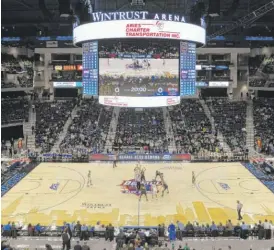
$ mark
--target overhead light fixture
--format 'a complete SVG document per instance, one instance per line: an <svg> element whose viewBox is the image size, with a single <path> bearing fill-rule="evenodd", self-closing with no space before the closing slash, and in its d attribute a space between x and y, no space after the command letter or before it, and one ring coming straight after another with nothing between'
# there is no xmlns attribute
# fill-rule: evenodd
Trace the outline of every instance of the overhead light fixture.
<svg viewBox="0 0 274 250"><path fill-rule="evenodd" d="M211 17L218 17L220 14L220 0L209 0L208 15Z"/></svg>
<svg viewBox="0 0 274 250"><path fill-rule="evenodd" d="M137 7L141 7L145 6L146 0L131 0L131 6Z"/></svg>
<svg viewBox="0 0 274 250"><path fill-rule="evenodd" d="M59 7L60 17L67 18L71 15L71 11L70 0L58 0L59 4Z"/></svg>

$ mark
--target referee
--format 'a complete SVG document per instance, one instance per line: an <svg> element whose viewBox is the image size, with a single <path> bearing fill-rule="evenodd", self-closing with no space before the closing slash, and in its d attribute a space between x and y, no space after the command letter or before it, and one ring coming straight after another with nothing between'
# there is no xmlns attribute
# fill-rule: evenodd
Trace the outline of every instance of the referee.
<svg viewBox="0 0 274 250"><path fill-rule="evenodd" d="M237 206L238 220L242 220L243 218L241 214L241 212L243 205L238 199L237 202Z"/></svg>

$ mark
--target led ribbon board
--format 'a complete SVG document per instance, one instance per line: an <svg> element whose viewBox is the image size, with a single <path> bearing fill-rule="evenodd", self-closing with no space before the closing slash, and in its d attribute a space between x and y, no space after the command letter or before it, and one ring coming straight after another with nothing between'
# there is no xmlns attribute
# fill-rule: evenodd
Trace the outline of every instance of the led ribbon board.
<svg viewBox="0 0 274 250"><path fill-rule="evenodd" d="M100 94L99 99L99 103L107 106L122 107L143 107L141 108L150 107L163 107L177 105L180 103L180 96L167 96L147 97L136 97L116 96L101 96Z"/></svg>
<svg viewBox="0 0 274 250"><path fill-rule="evenodd" d="M205 29L199 26L187 23L173 21L153 20L115 20L111 21L94 22L82 25L75 28L73 32L73 39L75 45L88 41L106 39L127 38L150 38L179 40L190 41L201 44L205 44L206 34Z"/></svg>

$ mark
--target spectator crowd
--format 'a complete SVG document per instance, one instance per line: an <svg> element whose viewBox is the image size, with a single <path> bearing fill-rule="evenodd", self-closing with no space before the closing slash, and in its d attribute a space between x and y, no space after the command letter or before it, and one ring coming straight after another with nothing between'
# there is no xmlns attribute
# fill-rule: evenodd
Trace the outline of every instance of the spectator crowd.
<svg viewBox="0 0 274 250"><path fill-rule="evenodd" d="M60 146L60 152L70 152L79 149L83 149L87 152L103 152L106 140L109 130L109 126L112 116L112 108L103 106L98 103L98 100L92 98L82 100L78 107L77 113L68 129L67 133Z"/></svg>
<svg viewBox="0 0 274 250"><path fill-rule="evenodd" d="M271 81L269 81L269 76L270 74L274 74L274 54L269 55L271 56L259 55L258 55L254 57L250 57L249 60L249 86L252 87L274 87L271 85L273 85Z"/></svg>
<svg viewBox="0 0 274 250"><path fill-rule="evenodd" d="M71 115L72 110L76 104L76 100L71 101L65 101L43 102L37 102L33 108L36 114L35 138L36 146L37 147L42 149L41 153L42 152L49 152L55 143L59 138L60 133L63 131L63 128L68 119Z"/></svg>
<svg viewBox="0 0 274 250"><path fill-rule="evenodd" d="M262 73L269 74L274 74L274 54L272 54L264 60L264 67L262 71L264 72Z"/></svg>
<svg viewBox="0 0 274 250"><path fill-rule="evenodd" d="M249 57L248 66L249 64L249 76L254 76L257 72L257 71L260 67L262 62L264 61L265 55L257 55L253 57Z"/></svg>
<svg viewBox="0 0 274 250"><path fill-rule="evenodd" d="M271 82L270 80L268 87L274 88L274 80L272 80Z"/></svg>
<svg viewBox="0 0 274 250"><path fill-rule="evenodd" d="M215 125L216 131L221 132L223 136L225 141L228 145L230 147L231 151L235 153L246 152L246 130L245 132L246 124L246 102L240 101L232 101L227 98L217 98L213 99L210 99L206 101L211 110L211 113L214 118Z"/></svg>
<svg viewBox="0 0 274 250"><path fill-rule="evenodd" d="M110 224L106 226L100 224L98 221L95 226L90 226L79 222L75 223L68 223L64 222L63 226L51 230L47 227L41 226L39 223L35 225L29 224L24 226L17 223L12 222L2 225L2 236L8 238L15 238L26 231L28 236L39 236L53 234L61 235L63 249L71 249L71 243L73 236L79 239L74 246L74 250L84 249L88 250L89 248L86 241L94 237L100 237L111 242L116 241L116 250L139 250L143 249L148 250L154 250L163 249L167 250L171 249L175 249L175 240L181 241L185 238L205 238L210 237L214 238L219 237L225 237L227 238L232 236L243 239L254 238L261 240L264 239L269 240L273 238L274 228L273 222L266 219L264 221L260 221L252 225L247 224L243 221L234 225L232 224L231 220L227 220L225 224L212 222L205 224L194 223L188 222L185 224L180 221L177 221L175 226L172 222L167 228L164 224L154 228L133 229L135 228L119 229L115 228ZM167 240L170 235L169 229L170 225L173 225L175 229L175 236L174 240L168 243L165 243L159 238ZM180 244L178 250L190 250L188 243ZM53 249L48 245L46 245L46 249ZM84 240L84 244L79 242ZM230 246L228 249L232 249Z"/></svg>
<svg viewBox="0 0 274 250"><path fill-rule="evenodd" d="M33 58L28 58L30 57L19 55L21 56L15 57L12 55L2 53L1 55L2 59L1 64L1 77L2 75L1 83L1 87L4 88L19 88L17 87L25 88L29 88L33 87L33 79L34 75L33 66Z"/></svg>
<svg viewBox="0 0 274 250"><path fill-rule="evenodd" d="M28 121L29 113L29 102L27 98L23 97L12 98L6 97L8 98L1 99L1 124L7 124Z"/></svg>
<svg viewBox="0 0 274 250"><path fill-rule="evenodd" d="M267 81L266 79L258 78L250 78L249 81L249 86L252 87L265 87L265 85Z"/></svg>
<svg viewBox="0 0 274 250"><path fill-rule="evenodd" d="M151 152L165 152L190 153L196 155L200 153L217 152L224 152L224 146L218 135L222 134L224 140L233 153L247 153L246 142L246 102L230 100L226 98L213 98L205 100L213 119L210 121L204 110L200 100L185 99L178 105L169 107L168 110L173 131L166 131L165 120L164 113L161 108L146 108L138 111L134 109L122 108L119 114L116 133L110 143L116 148L121 149L138 147ZM113 116L113 108L100 105L96 98L79 100L76 114L73 118L70 114L78 101L57 101L52 102L46 101L42 102L34 100L34 109L37 123L33 129L35 136L36 147L42 149L42 152L49 152L58 139L68 119L72 120L65 135L61 140L60 147L61 152L66 153L81 149L87 152L104 152L108 134L114 132L110 130L110 123ZM270 155L274 155L274 116L274 98L255 98L253 102L254 108L255 148L260 152ZM2 124L29 122L29 98L25 96L9 97L2 99ZM169 147L174 146L172 132L176 148Z"/></svg>
<svg viewBox="0 0 274 250"><path fill-rule="evenodd" d="M274 155L274 98L257 98L253 100L254 114L254 123L255 147L259 152L264 153L268 155Z"/></svg>
<svg viewBox="0 0 274 250"><path fill-rule="evenodd" d="M216 135L213 130L211 124L209 120L205 114L202 106L198 100L185 99L181 101L180 105L174 106L169 108L169 112L173 128L177 151L177 153L186 153L197 154L203 151L215 152L218 148L221 149L220 144L218 140Z"/></svg>
<svg viewBox="0 0 274 250"><path fill-rule="evenodd" d="M135 149L135 147L140 147L150 152L167 152L170 142L170 138L167 137L164 123L164 119L162 109L158 108L150 108L142 109L142 111L137 111L133 109L122 108L120 112L117 126L114 144L115 147L119 147L120 151L124 148L130 148Z"/></svg>
<svg viewBox="0 0 274 250"><path fill-rule="evenodd" d="M132 40L116 41L118 40L111 40L109 41L101 41L99 44L99 57L103 58L116 57L123 54L130 54L149 55L153 58L168 58L170 59L175 58L179 58L179 46L178 42L168 41L169 42L163 41L159 41L157 40L153 41L141 40L137 42Z"/></svg>

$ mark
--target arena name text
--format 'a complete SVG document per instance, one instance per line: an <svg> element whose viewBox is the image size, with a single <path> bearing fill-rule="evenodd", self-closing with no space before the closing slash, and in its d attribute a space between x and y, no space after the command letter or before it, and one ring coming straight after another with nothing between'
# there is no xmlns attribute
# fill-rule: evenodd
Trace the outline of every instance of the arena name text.
<svg viewBox="0 0 274 250"><path fill-rule="evenodd" d="M146 11L128 11L126 12L98 12L92 13L92 18L93 22L113 21L114 20L161 20L165 21L186 22L184 16L174 14L154 13L150 13Z"/></svg>

